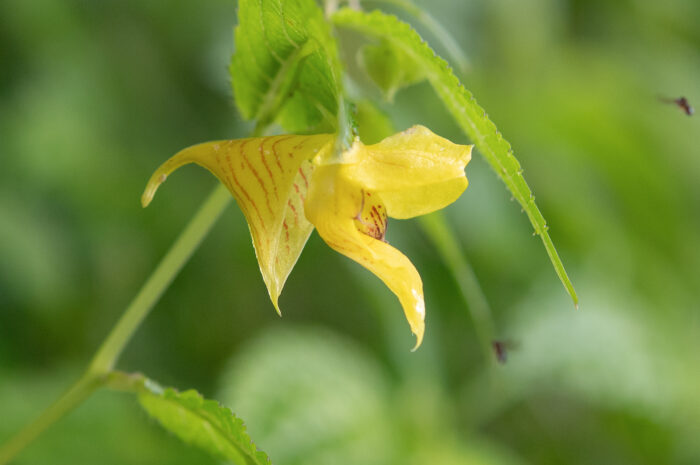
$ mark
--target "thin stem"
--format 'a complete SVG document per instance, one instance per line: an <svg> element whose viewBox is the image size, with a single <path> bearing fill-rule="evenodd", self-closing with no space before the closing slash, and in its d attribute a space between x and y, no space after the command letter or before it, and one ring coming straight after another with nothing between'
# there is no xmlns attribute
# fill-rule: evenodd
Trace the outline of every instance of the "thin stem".
<svg viewBox="0 0 700 465"><path fill-rule="evenodd" d="M472 267L467 259L465 254L442 213L437 212L420 218L420 224L435 246L457 283L463 298L470 312L481 347L488 364L492 364L494 360L492 345L494 339L495 327L491 310Z"/></svg>
<svg viewBox="0 0 700 465"><path fill-rule="evenodd" d="M81 403L102 385L102 378L90 373L86 373L61 397L41 414L36 420L28 425L13 437L0 448L0 465L4 465L8 463L20 452L43 432L47 428Z"/></svg>
<svg viewBox="0 0 700 465"><path fill-rule="evenodd" d="M219 184L213 191L199 210L191 220L133 300L95 355L89 367L89 372L103 374L111 370L125 346L143 320L199 245L229 203L232 196L223 184Z"/></svg>
<svg viewBox="0 0 700 465"><path fill-rule="evenodd" d="M0 465L5 465L46 429L85 400L95 390L103 385L107 377L132 335L183 266L191 256L229 203L232 196L223 185L219 184L192 219L143 286L98 350L84 375L57 401L48 408L33 422L26 426L0 448Z"/></svg>
<svg viewBox="0 0 700 465"><path fill-rule="evenodd" d="M231 195L223 184L218 184L149 277L97 351L83 376L69 389L65 395L47 409L33 422L27 425L4 445L0 446L0 465L6 465L42 432L86 399L93 391L109 382L113 367L133 334L213 226L230 202ZM267 129L267 125L257 125L250 137L262 136Z"/></svg>

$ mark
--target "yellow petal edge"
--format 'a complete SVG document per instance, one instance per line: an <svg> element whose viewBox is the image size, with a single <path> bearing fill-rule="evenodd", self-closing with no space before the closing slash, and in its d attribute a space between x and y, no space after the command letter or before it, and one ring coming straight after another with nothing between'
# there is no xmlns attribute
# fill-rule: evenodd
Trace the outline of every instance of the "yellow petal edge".
<svg viewBox="0 0 700 465"><path fill-rule="evenodd" d="M174 170L186 164L195 163L211 171L230 191L247 220L260 268L271 299L279 314L278 299L288 275L296 262L313 228L304 215L303 206L312 176L314 166L309 160L329 149L334 136L328 134L306 136L290 135L207 142L184 149L162 164L150 178L142 198L144 208L150 203L158 188Z"/></svg>

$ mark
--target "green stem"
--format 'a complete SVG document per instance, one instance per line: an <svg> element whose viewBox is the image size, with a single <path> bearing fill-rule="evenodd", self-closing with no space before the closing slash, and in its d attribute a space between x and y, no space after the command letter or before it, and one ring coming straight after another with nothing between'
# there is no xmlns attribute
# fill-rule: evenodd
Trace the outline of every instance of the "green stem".
<svg viewBox="0 0 700 465"><path fill-rule="evenodd" d="M127 343L143 320L199 245L231 200L231 195L223 184L219 184L192 219L133 300L107 338L100 347L94 357L89 367L89 372L103 374L110 371Z"/></svg>
<svg viewBox="0 0 700 465"><path fill-rule="evenodd" d="M125 346L143 320L196 249L229 203L231 196L225 186L219 184L191 220L133 300L98 350L84 375L56 402L43 412L40 417L20 431L4 445L0 447L0 465L5 465L11 460L47 428L85 400L94 390L103 385L105 381Z"/></svg>
<svg viewBox="0 0 700 465"><path fill-rule="evenodd" d="M457 283L463 298L467 305L474 323L476 333L486 360L489 365L494 361L492 346L495 333L495 327L491 310L487 300L482 290L477 277L458 241L449 226L444 216L440 211L420 218L420 224L433 243Z"/></svg>
<svg viewBox="0 0 700 465"><path fill-rule="evenodd" d="M230 202L232 196L223 184L218 184L174 243L132 301L96 353L84 374L62 397L47 409L33 422L27 425L6 443L0 446L0 465L5 465L19 453L47 428L80 404L96 389L111 382L114 365L133 334L213 226ZM250 137L262 136L267 129L267 125L258 124Z"/></svg>
<svg viewBox="0 0 700 465"><path fill-rule="evenodd" d="M81 403L95 391L102 383L102 379L90 373L86 373L61 397L41 414L36 420L28 425L13 437L0 448L0 465L4 465L8 463L20 452L43 432L47 428Z"/></svg>

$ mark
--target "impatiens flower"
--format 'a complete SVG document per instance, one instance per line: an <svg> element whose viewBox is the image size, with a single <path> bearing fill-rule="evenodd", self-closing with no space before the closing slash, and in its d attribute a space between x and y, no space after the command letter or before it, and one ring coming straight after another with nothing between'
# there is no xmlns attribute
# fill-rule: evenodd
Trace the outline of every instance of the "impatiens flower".
<svg viewBox="0 0 700 465"><path fill-rule="evenodd" d="M172 171L185 164L196 163L210 170L233 194L248 223L260 268L274 306L279 313L278 299L284 284L314 226L321 237L331 248L361 264L380 278L398 297L419 347L423 337L425 310L421 278L409 259L386 242L387 217L405 219L436 211L455 201L468 186L464 169L470 158L471 146L458 145L436 135L423 126L415 126L368 147L357 140L340 159L333 157L334 135L289 135L210 142L193 146L183 150L164 163L151 177L142 198L144 207L149 204L159 186Z"/></svg>

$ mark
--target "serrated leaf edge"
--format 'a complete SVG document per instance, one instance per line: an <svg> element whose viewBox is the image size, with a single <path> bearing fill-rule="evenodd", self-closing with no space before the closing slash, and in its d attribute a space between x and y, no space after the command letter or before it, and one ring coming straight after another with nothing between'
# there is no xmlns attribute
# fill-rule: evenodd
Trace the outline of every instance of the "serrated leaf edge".
<svg viewBox="0 0 700 465"><path fill-rule="evenodd" d="M372 36L388 39L426 66L426 74L429 81L455 120L474 143L526 213L535 230L535 234L539 235L557 275L572 299L574 304L578 309L578 297L548 232L546 221L535 203L535 198L522 175L521 165L515 157L510 144L506 141L483 109L479 106L474 97L461 83L445 60L437 55L410 25L393 16L377 10L369 13L343 8L335 13L332 18L336 25L355 29ZM495 137L495 142L487 140ZM479 126L485 126L482 130Z"/></svg>
<svg viewBox="0 0 700 465"><path fill-rule="evenodd" d="M228 408L215 400L204 398L198 391L191 389L181 392L173 388L164 388L154 381L140 373L128 373L116 370L109 373L104 380L105 386L117 391L129 392L138 395L140 403L146 412L156 420L165 429L180 437L177 433L164 425L158 417L152 416L141 400L145 397L151 397L170 402L175 403L177 407L184 408L210 426L236 450L240 450L245 461L253 465L258 465L262 464L271 465L271 461L265 452L259 449L248 434L244 421ZM233 440L228 433L217 426L209 418L194 410L196 407L206 411L212 407L227 415L233 423L239 430L242 439L241 444ZM184 403L194 401L198 405L192 406Z"/></svg>

